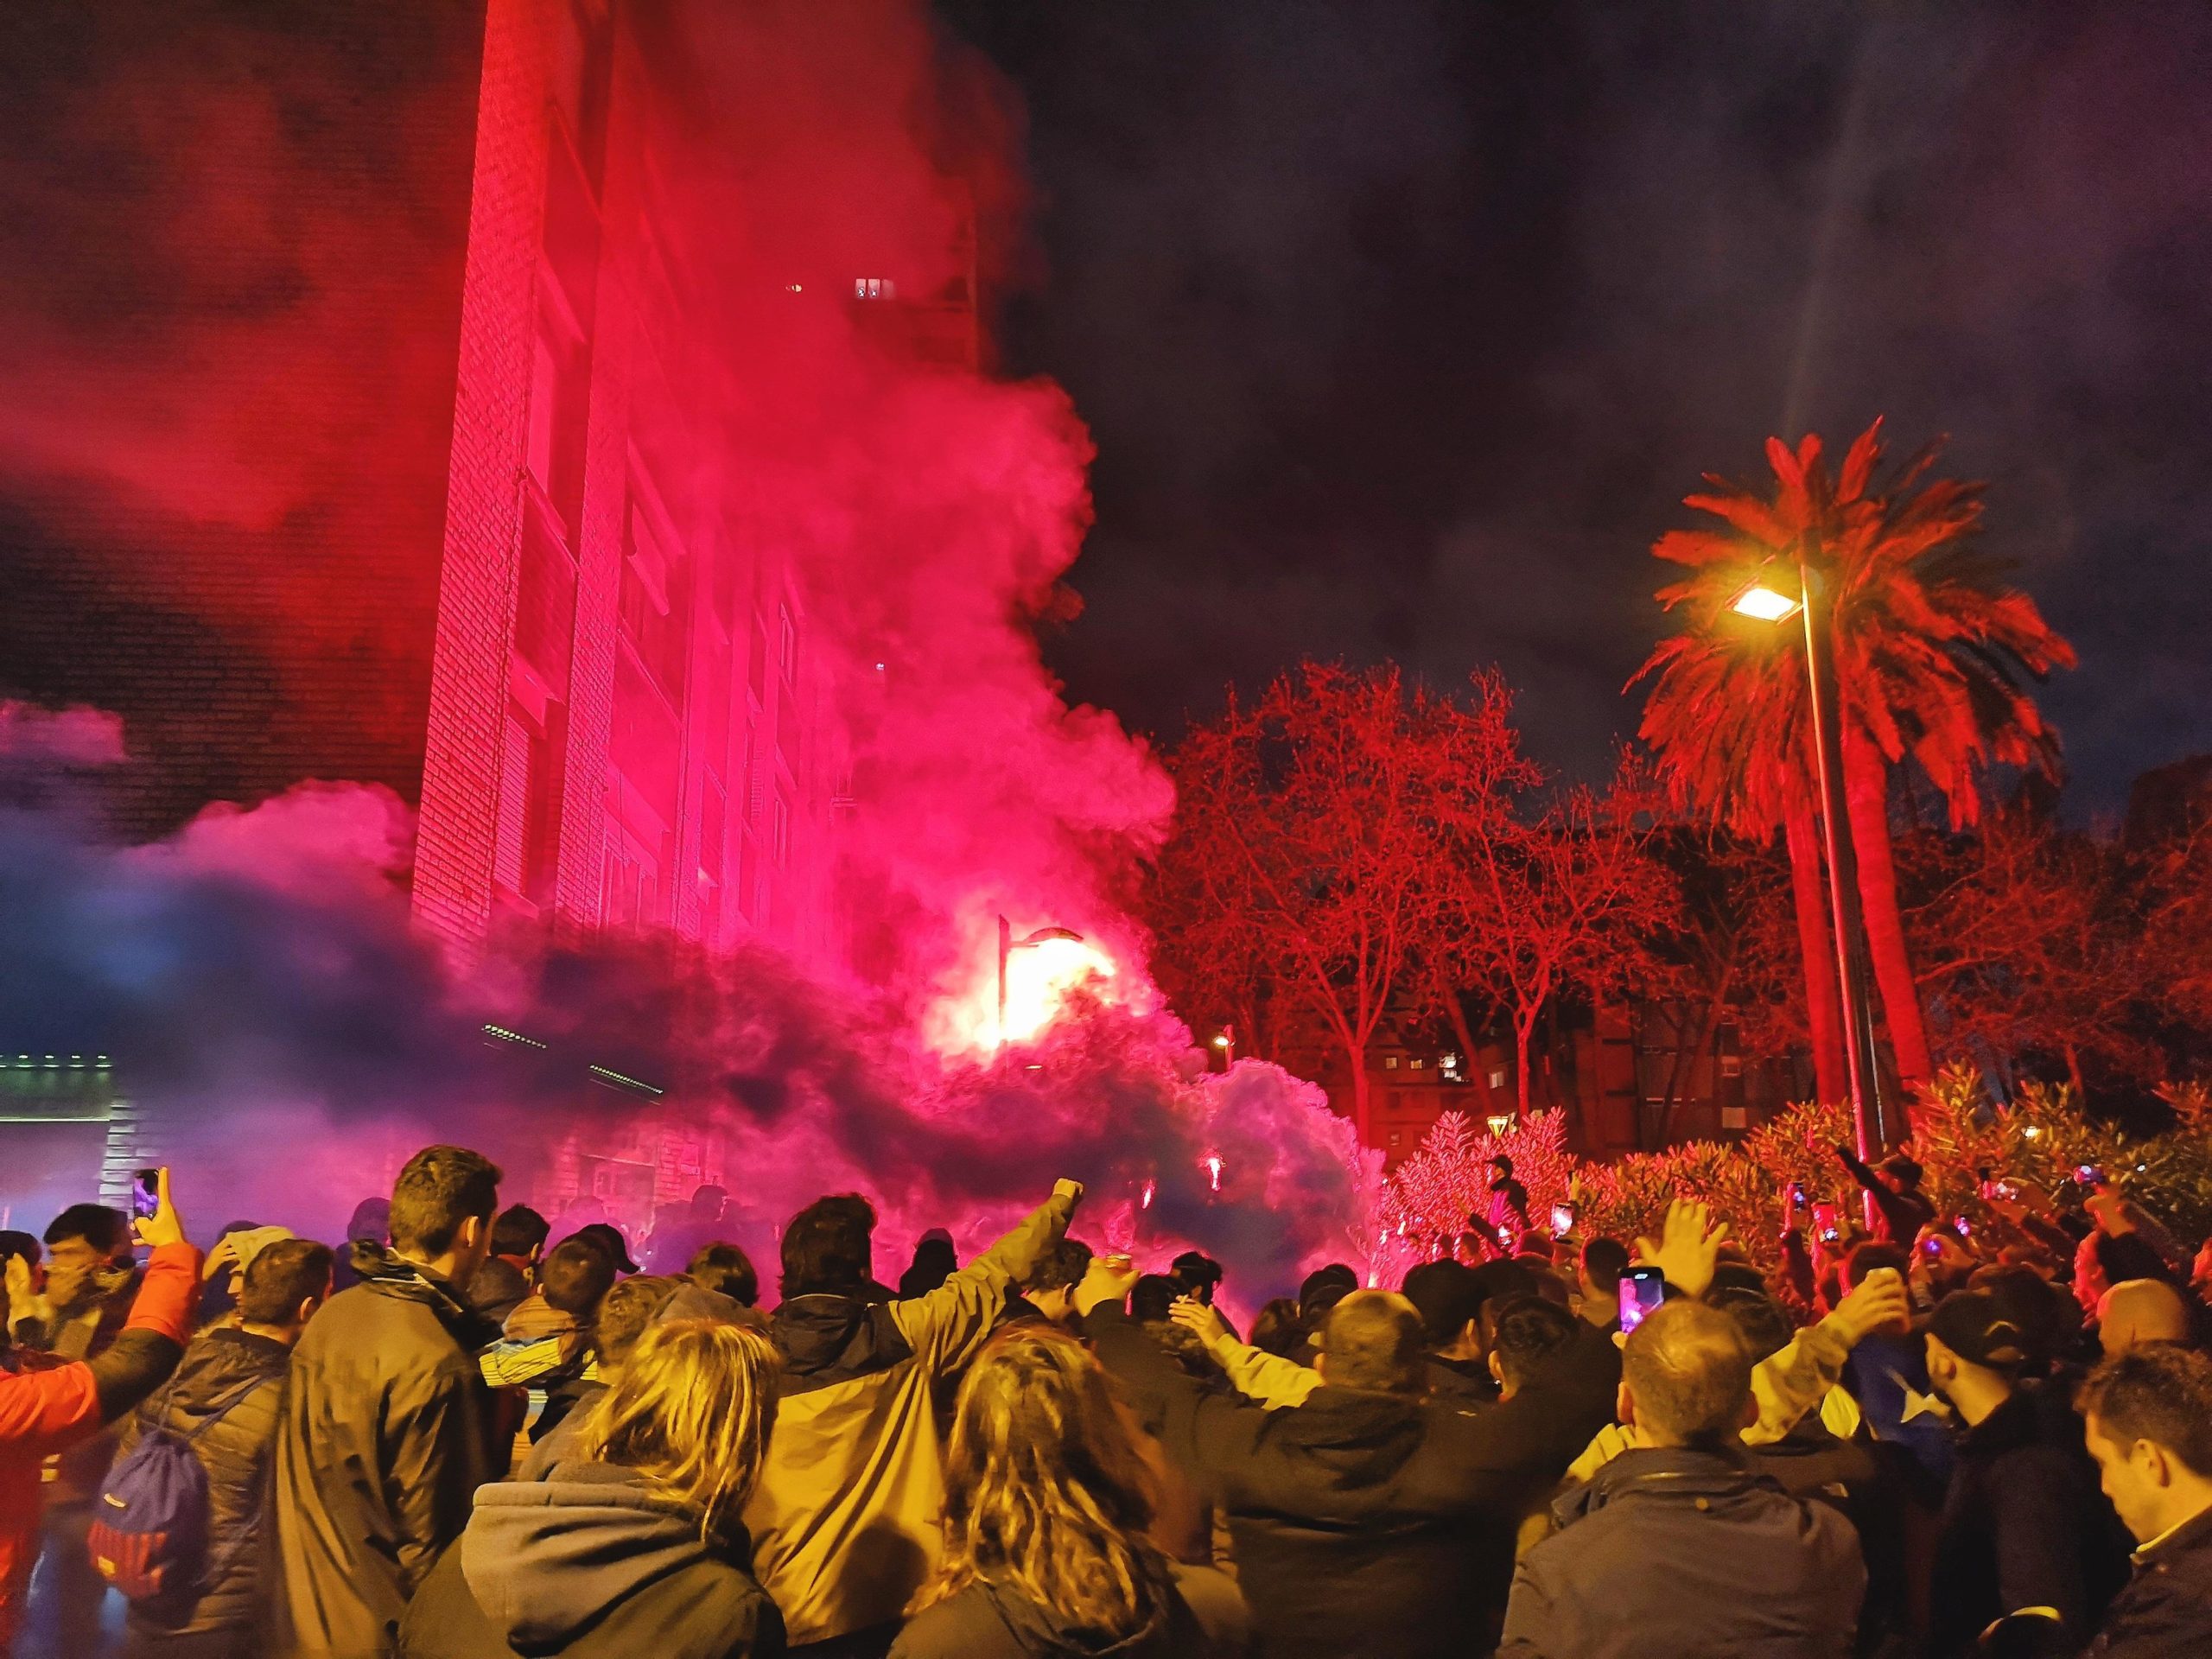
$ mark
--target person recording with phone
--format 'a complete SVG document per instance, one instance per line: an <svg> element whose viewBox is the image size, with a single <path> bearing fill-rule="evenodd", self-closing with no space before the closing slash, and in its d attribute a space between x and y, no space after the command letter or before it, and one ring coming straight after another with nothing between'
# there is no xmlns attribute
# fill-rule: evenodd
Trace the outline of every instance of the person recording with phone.
<svg viewBox="0 0 2212 1659"><path fill-rule="evenodd" d="M103 1431L152 1392L175 1370L188 1337L200 1278L200 1259L171 1204L166 1170L156 1173L153 1211L134 1223L137 1241L151 1249L143 1275L114 1335L94 1351L89 1332L81 1354L0 1376L0 1649L11 1640L40 1542L41 1466L88 1444L97 1448L102 1475L114 1443ZM119 1214L93 1205L66 1211L46 1234L64 1268L58 1287L49 1273L48 1295L56 1314L73 1310L83 1319L85 1296L128 1244ZM62 1600L63 1639L83 1638L63 1652L96 1651L98 1610L105 1587L86 1554L79 1519L89 1529L89 1502L76 1507L48 1508L44 1517ZM6 1287L11 1311L35 1300L29 1263L12 1255L6 1264ZM55 1332L72 1332L73 1322L63 1319ZM84 1584L67 1575L81 1567ZM91 1311L104 1316L105 1301Z"/></svg>

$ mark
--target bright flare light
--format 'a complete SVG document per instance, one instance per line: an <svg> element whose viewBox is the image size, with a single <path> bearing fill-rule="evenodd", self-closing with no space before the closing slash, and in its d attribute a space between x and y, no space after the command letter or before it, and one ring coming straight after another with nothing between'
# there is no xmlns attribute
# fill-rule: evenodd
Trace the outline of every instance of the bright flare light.
<svg viewBox="0 0 2212 1659"><path fill-rule="evenodd" d="M1201 1161L1210 1175L1211 1190L1217 1193L1220 1192L1223 1160L1218 1154L1210 1154Z"/></svg>
<svg viewBox="0 0 2212 1659"><path fill-rule="evenodd" d="M1738 613L1761 621L1779 622L1795 614L1800 608L1801 601L1761 584L1753 584L1738 596L1730 607Z"/></svg>
<svg viewBox="0 0 2212 1659"><path fill-rule="evenodd" d="M971 982L938 1004L930 1021L931 1045L944 1053L988 1056L1007 1042L1026 1042L1038 1036L1062 1014L1071 996L1082 991L1108 1001L1123 1001L1116 993L1117 966L1112 958L1088 942L1052 938L1011 952L1007 957L1005 1020L1001 1032L996 1004L996 957L986 956Z"/></svg>

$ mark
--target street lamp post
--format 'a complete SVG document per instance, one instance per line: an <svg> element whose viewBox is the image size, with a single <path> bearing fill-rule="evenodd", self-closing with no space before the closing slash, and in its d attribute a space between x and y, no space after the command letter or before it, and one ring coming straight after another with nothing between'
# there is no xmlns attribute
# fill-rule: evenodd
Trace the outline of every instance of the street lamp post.
<svg viewBox="0 0 2212 1659"><path fill-rule="evenodd" d="M1010 921L1002 914L997 918L998 936L997 976L997 1032L1000 1041L1004 1041L1008 990L1008 961L1014 950L1036 947L1054 939L1083 943L1083 935L1071 930L1056 926L1042 928L1017 941L1013 938Z"/></svg>
<svg viewBox="0 0 2212 1659"><path fill-rule="evenodd" d="M1802 618L1816 776L1845 1044L1847 1082L1859 1155L1869 1160L1890 1143L1875 1059L1872 1020L1860 947L1862 926L1840 752L1840 703L1834 661L1834 601L1801 547L1796 561L1799 594L1794 598L1758 582L1745 589L1732 605L1739 614L1778 623L1795 614Z"/></svg>

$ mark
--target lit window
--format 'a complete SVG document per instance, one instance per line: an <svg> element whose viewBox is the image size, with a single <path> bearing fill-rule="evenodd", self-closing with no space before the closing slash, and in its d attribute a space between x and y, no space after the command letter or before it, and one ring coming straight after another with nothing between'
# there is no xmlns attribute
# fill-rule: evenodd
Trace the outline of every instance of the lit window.
<svg viewBox="0 0 2212 1659"><path fill-rule="evenodd" d="M1408 1064L1409 1069L1416 1070L1424 1069L1424 1060L1421 1058L1415 1057L1409 1059Z"/></svg>
<svg viewBox="0 0 2212 1659"><path fill-rule="evenodd" d="M1399 1069L1399 1057L1393 1055L1385 1058L1384 1064L1385 1069L1393 1070Z"/></svg>
<svg viewBox="0 0 2212 1659"><path fill-rule="evenodd" d="M1497 1067L1491 1070L1489 1076L1489 1086L1494 1090L1502 1090L1507 1084L1507 1071L1502 1067Z"/></svg>

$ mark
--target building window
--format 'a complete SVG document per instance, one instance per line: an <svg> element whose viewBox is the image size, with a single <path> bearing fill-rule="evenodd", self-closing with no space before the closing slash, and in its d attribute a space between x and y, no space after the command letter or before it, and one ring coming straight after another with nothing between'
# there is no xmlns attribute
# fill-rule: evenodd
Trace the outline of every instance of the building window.
<svg viewBox="0 0 2212 1659"><path fill-rule="evenodd" d="M785 793L779 787L773 804L772 847L775 861L779 868L789 862L791 836L791 809Z"/></svg>
<svg viewBox="0 0 2212 1659"><path fill-rule="evenodd" d="M855 297L860 299L896 299L896 283L891 279L876 277L855 277Z"/></svg>
<svg viewBox="0 0 2212 1659"><path fill-rule="evenodd" d="M1399 1066L1399 1057L1393 1055L1385 1057L1383 1064L1386 1070L1396 1070Z"/></svg>
<svg viewBox="0 0 2212 1659"><path fill-rule="evenodd" d="M783 677L787 685L795 685L798 673L798 631L790 607L785 603L779 607L780 632L780 663Z"/></svg>
<svg viewBox="0 0 2212 1659"><path fill-rule="evenodd" d="M1408 1068L1414 1070L1420 1070L1424 1068L1424 1060L1419 1057L1413 1057L1408 1061Z"/></svg>
<svg viewBox="0 0 2212 1659"><path fill-rule="evenodd" d="M1508 1074L1504 1067L1493 1067L1489 1073L1489 1087L1493 1090L1503 1090L1506 1085Z"/></svg>

